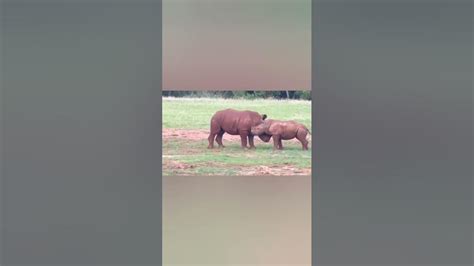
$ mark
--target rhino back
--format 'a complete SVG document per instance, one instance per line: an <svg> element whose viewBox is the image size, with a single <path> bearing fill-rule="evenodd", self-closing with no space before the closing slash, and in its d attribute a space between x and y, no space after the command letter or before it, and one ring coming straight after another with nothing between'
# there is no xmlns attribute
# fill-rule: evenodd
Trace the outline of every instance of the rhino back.
<svg viewBox="0 0 474 266"><path fill-rule="evenodd" d="M224 131L230 134L237 134L243 130L250 130L251 126L258 123L261 118L259 114L255 112L249 111L239 111L232 109L227 109L216 112L213 118L216 120Z"/></svg>

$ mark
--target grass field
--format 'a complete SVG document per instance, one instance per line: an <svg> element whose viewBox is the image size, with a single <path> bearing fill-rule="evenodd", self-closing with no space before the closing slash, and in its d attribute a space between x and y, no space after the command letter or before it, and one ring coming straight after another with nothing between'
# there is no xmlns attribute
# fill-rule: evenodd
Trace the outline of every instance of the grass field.
<svg viewBox="0 0 474 266"><path fill-rule="evenodd" d="M300 142L296 140L283 141L284 151L273 151L272 140L266 144L256 137L255 140L256 150L244 150L240 148L240 137L224 134L223 141L227 148L219 149L207 149L210 119L216 111L228 108L233 108L239 110L251 110L263 114L267 114L269 118L281 120L294 120L302 123L311 129L311 101L283 100L272 100L260 99L254 100L232 99L184 98L169 98L163 97L163 175L309 175L311 170L311 149L307 151L302 151ZM311 136L307 136L309 140L311 145Z"/></svg>

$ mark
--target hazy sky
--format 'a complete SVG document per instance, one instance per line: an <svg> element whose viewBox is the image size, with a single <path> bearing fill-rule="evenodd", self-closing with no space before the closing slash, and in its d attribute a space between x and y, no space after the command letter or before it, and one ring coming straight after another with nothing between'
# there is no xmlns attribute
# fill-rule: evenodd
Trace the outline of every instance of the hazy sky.
<svg viewBox="0 0 474 266"><path fill-rule="evenodd" d="M170 0L163 0L163 69L164 89L239 89L243 88L256 89L306 89L310 87L311 75L311 0Z"/></svg>

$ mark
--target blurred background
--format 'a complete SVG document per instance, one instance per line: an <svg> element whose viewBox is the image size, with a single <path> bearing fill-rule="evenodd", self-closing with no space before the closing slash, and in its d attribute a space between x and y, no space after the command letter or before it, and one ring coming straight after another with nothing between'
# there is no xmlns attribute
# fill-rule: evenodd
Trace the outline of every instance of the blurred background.
<svg viewBox="0 0 474 266"><path fill-rule="evenodd" d="M240 90L251 89L285 89L296 88L311 89L311 0L238 0L206 0L202 1L190 0L163 0L163 89L215 90L225 88L231 88Z"/></svg>
<svg viewBox="0 0 474 266"><path fill-rule="evenodd" d="M178 265L224 265L241 266L265 265L296 266L311 265L311 176L246 177L238 176L188 177L164 176L163 181L163 265L171 266Z"/></svg>

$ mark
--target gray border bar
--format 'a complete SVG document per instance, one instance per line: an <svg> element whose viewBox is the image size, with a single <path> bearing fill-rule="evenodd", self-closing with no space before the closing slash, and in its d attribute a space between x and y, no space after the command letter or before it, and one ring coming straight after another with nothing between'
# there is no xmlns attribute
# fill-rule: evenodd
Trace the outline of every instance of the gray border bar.
<svg viewBox="0 0 474 266"><path fill-rule="evenodd" d="M322 1L314 0L313 5L313 128L314 137L313 156L313 265L472 265L472 160L472 1Z"/></svg>
<svg viewBox="0 0 474 266"><path fill-rule="evenodd" d="M161 60L161 0L130 1L89 1L71 0L66 2L53 0L27 1L2 1L1 23L2 65L1 132L2 136L1 203L1 265L161 265L161 104L162 69Z"/></svg>

